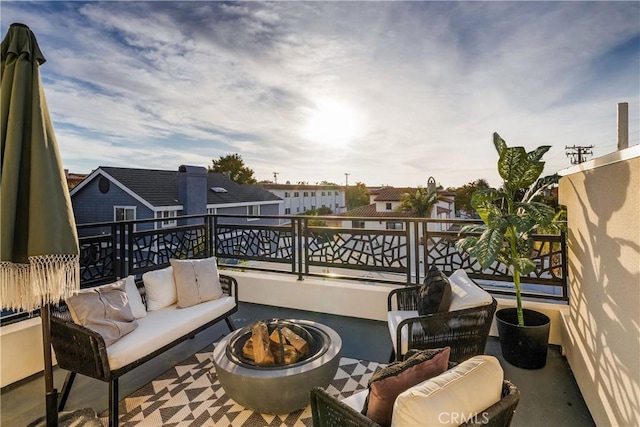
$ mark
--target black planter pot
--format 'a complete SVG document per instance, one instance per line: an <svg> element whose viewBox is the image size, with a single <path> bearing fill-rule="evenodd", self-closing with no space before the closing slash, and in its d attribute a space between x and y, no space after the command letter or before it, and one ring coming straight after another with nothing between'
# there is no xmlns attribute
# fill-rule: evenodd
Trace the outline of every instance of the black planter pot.
<svg viewBox="0 0 640 427"><path fill-rule="evenodd" d="M523 309L524 322L525 326L518 326L516 308L507 308L496 311L496 319L503 358L514 366L527 369L540 369L546 365L548 341L550 329L550 318L544 314L533 310Z"/></svg>

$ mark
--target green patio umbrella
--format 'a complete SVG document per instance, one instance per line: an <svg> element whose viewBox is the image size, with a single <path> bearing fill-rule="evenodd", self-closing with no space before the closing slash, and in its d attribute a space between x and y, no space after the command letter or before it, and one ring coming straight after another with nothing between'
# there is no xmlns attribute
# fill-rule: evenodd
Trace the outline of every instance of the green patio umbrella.
<svg viewBox="0 0 640 427"><path fill-rule="evenodd" d="M67 185L38 69L45 61L34 35L26 25L12 23L1 45L1 153L0 210L1 229L0 250L0 299L3 309L30 310L41 308L44 347L47 419L47 425L57 425L57 392L53 387L50 338L50 318L49 305L58 303L79 288L79 254L77 234Z"/></svg>

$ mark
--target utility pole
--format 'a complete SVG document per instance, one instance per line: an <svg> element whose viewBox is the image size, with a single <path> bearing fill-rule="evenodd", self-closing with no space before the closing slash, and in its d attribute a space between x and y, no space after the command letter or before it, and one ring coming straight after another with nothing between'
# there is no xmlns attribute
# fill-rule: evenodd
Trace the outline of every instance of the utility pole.
<svg viewBox="0 0 640 427"><path fill-rule="evenodd" d="M277 184L277 175L280 173L278 172L273 172L274 180L275 184Z"/></svg>
<svg viewBox="0 0 640 427"><path fill-rule="evenodd" d="M348 179L350 174L349 173L345 173L345 186L348 187Z"/></svg>
<svg viewBox="0 0 640 427"><path fill-rule="evenodd" d="M592 150L594 147L594 145L586 146L575 146L568 147L570 146L565 146L566 155L571 158L571 164L576 165L584 162L588 159L585 157L593 155Z"/></svg>

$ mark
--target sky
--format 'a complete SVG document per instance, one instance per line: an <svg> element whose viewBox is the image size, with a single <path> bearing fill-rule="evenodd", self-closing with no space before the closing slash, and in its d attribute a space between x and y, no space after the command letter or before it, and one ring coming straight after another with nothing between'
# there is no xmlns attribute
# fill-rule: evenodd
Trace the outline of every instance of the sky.
<svg viewBox="0 0 640 427"><path fill-rule="evenodd" d="M0 4L2 38L13 21L31 27L47 60L40 71L64 167L75 173L88 173L100 166L177 170L180 165L210 166L213 160L237 152L259 180L319 182L424 187L430 176L445 187L458 187L483 177L493 186L501 185L492 135L497 131L509 146L523 146L529 151L541 145L549 145L544 174L551 174L571 166L565 146L593 146L593 159L617 150L617 103L629 102L629 144L640 142L640 2L417 2L209 2L205 1L87 2L4 2Z"/></svg>

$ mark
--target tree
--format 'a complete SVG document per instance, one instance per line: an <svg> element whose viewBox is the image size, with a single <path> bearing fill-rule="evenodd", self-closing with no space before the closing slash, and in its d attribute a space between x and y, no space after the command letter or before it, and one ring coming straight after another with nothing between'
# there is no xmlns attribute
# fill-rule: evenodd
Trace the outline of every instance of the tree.
<svg viewBox="0 0 640 427"><path fill-rule="evenodd" d="M457 188L448 188L447 191L455 194L455 206L457 211L474 212L473 208L471 205L471 200L473 193L477 190L485 190L490 188L489 184L485 179L481 178Z"/></svg>
<svg viewBox="0 0 640 427"><path fill-rule="evenodd" d="M354 186L348 186L346 189L345 196L346 200L347 210L351 210L357 208L361 206L369 205L369 197L367 188L365 184L361 182L357 182Z"/></svg>
<svg viewBox="0 0 640 427"><path fill-rule="evenodd" d="M401 205L396 209L400 212L408 212L417 217L430 217L433 208L442 197L438 194L436 189L426 189L420 186L415 192L408 192L401 195Z"/></svg>
<svg viewBox="0 0 640 427"><path fill-rule="evenodd" d="M229 154L225 156L221 156L218 160L212 160L212 166L207 169L211 172L223 174L233 181L239 184L256 184L257 182L255 178L253 169L246 166L240 155L236 153L237 154Z"/></svg>

